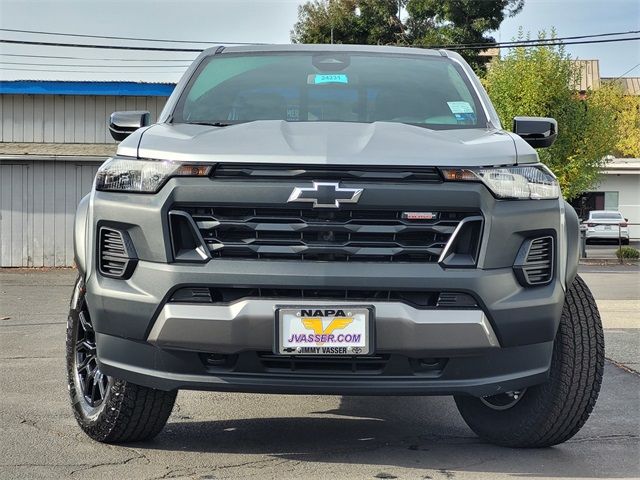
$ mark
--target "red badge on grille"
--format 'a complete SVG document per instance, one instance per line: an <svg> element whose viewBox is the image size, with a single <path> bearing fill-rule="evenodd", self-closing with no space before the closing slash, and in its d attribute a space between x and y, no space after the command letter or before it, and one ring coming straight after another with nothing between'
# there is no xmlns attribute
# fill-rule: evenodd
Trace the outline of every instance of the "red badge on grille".
<svg viewBox="0 0 640 480"><path fill-rule="evenodd" d="M431 220L435 218L436 218L436 214L432 212L404 212L402 213L402 217L403 219L412 220Z"/></svg>

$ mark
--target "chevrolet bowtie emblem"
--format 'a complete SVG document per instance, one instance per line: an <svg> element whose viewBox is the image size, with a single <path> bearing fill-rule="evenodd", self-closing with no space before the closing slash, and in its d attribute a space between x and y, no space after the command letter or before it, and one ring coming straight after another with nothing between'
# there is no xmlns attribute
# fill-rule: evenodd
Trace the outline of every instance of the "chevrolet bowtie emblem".
<svg viewBox="0 0 640 480"><path fill-rule="evenodd" d="M313 182L313 186L308 188L300 187L295 187L287 202L312 202L314 208L339 208L341 204L352 203L357 203L364 189L345 188L341 188L338 183L333 183Z"/></svg>

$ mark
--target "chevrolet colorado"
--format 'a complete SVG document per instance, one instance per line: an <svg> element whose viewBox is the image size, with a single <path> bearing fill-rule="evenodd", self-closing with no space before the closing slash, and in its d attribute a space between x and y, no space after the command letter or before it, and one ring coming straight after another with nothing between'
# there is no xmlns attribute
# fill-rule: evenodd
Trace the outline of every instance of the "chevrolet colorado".
<svg viewBox="0 0 640 480"><path fill-rule="evenodd" d="M99 168L92 191L80 202L75 221L75 258L79 273L71 301L67 333L67 370L71 401L77 422L91 438L104 442L142 441L158 434L168 419L179 389L273 393L360 395L452 395L469 428L488 441L511 447L545 447L568 440L582 427L594 406L602 379L604 353L603 332L595 302L578 272L578 217L563 199L556 178L539 160L534 148L550 147L559 132L553 118L516 117L512 133L503 129L482 84L456 52L390 47L289 45L215 48L204 51L181 78L155 125L149 125L149 112L114 112L110 122L111 134L121 142L115 155Z"/></svg>

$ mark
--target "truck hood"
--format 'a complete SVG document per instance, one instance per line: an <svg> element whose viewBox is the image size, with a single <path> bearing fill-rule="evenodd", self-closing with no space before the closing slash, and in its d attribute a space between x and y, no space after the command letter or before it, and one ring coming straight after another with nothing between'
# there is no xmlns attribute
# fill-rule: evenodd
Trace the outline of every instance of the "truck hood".
<svg viewBox="0 0 640 480"><path fill-rule="evenodd" d="M182 124L158 124L134 133L121 144L120 155L132 154L137 145L137 156L141 158L195 162L213 162L352 165L357 164L384 165L474 166L493 165L512 165L518 163L519 137L503 131L481 129L435 130L404 124L387 122L361 123L257 121L223 127ZM535 152L522 142L535 156Z"/></svg>

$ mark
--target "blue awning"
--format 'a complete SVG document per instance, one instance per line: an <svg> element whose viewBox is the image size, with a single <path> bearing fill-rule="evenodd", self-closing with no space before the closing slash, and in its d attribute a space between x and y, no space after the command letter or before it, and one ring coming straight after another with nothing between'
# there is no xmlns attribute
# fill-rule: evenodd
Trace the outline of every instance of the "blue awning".
<svg viewBox="0 0 640 480"><path fill-rule="evenodd" d="M167 83L110 82L99 82L43 81L0 81L0 94L23 94L46 95L83 95L106 96L159 96L168 97L173 91L175 84Z"/></svg>

